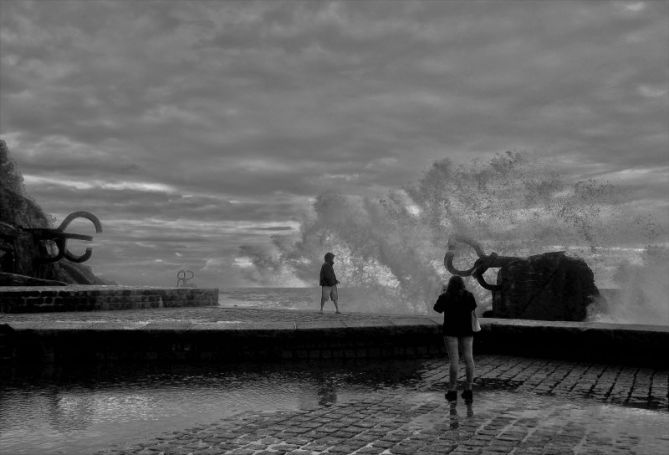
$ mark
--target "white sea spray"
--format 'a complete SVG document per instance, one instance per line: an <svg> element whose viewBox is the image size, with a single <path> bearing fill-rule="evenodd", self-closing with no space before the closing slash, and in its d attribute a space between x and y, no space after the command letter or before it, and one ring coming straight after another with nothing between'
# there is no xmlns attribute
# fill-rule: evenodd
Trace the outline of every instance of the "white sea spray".
<svg viewBox="0 0 669 455"><path fill-rule="evenodd" d="M600 289L619 288L616 299L591 310L591 319L669 324L665 316L668 307L665 286L667 274L666 235L666 220L625 201L620 188L592 179L568 182L546 158L508 152L496 156L487 163L474 162L468 165L456 165L449 158L435 162L418 182L389 192L382 197L356 194L326 193L319 195L301 225L300 234L297 238L276 237L271 249L259 250L246 246L241 253L250 258L249 277L260 285L281 285L273 278L289 276L308 285L316 285L323 252L332 251L336 254L335 270L343 286L353 288L366 310L429 313L441 286L449 277L442 263L447 241L452 234L464 234L479 241L487 253L521 257L553 251L562 251L583 258L594 271L596 283ZM481 309L490 305L490 293L470 279L466 285L475 293ZM463 247L455 253L459 268L468 268L476 258L473 251ZM490 269L486 274L487 282L494 282L496 273Z"/></svg>

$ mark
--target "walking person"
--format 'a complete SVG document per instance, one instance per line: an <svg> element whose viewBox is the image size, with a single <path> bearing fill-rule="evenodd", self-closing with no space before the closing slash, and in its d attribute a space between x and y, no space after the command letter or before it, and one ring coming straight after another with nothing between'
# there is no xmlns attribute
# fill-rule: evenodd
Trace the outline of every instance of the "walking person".
<svg viewBox="0 0 669 455"><path fill-rule="evenodd" d="M444 321L442 329L449 360L449 388L445 398L454 405L457 400L457 383L459 364L459 349L464 357L466 378L465 388L461 395L466 404L471 404L473 400L472 386L474 375L473 341L472 314L477 305L474 297L465 287L463 279L459 276L452 276L434 305L434 310L440 313L444 313Z"/></svg>
<svg viewBox="0 0 669 455"><path fill-rule="evenodd" d="M335 305L336 313L340 314L338 303L337 285L339 282L337 279L333 268L335 255L328 251L324 256L324 262L321 268L320 275L320 286L322 287L322 291L320 308L320 312L323 313L324 304L331 299Z"/></svg>

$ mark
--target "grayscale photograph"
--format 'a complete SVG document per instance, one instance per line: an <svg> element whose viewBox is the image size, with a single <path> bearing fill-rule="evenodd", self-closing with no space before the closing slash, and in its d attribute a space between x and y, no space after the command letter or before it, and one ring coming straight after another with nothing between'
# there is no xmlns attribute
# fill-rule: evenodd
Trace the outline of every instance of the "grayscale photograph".
<svg viewBox="0 0 669 455"><path fill-rule="evenodd" d="M0 0L0 455L664 455L669 453L669 0Z"/></svg>

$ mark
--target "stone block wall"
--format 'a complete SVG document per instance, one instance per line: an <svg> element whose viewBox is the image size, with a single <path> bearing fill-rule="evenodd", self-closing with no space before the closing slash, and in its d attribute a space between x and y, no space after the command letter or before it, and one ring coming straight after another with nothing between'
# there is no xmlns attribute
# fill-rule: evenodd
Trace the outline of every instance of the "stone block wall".
<svg viewBox="0 0 669 455"><path fill-rule="evenodd" d="M21 363L50 363L63 364L137 362L241 362L251 360L279 361L316 359L412 358L444 355L439 329L422 327L389 327L365 327L326 329L268 330L223 330L198 328L180 329L161 327L139 329L96 329L72 328L29 330L22 329L13 331L7 334L6 344L14 350L14 361Z"/></svg>
<svg viewBox="0 0 669 455"><path fill-rule="evenodd" d="M22 324L0 325L0 354L4 354L5 360L23 363L54 363L175 362L241 362L251 360L281 361L319 359L404 358L445 356L440 327L434 323L420 323L409 326L392 325L371 327L301 328L217 328L211 323L175 323L167 321L132 327L82 322L29 328ZM475 354L498 354L601 363L625 364L666 369L669 365L666 348L669 344L669 328L650 326L615 326L611 324L600 324L482 319L482 331L476 337L474 344Z"/></svg>
<svg viewBox="0 0 669 455"><path fill-rule="evenodd" d="M663 326L583 322L515 320L506 319L482 318L482 332L475 338L475 352L494 354L508 354L531 357L560 359L589 362L610 362L614 364L625 364L669 368L669 357L666 352L669 345L669 327Z"/></svg>
<svg viewBox="0 0 669 455"><path fill-rule="evenodd" d="M212 306L218 304L218 289L137 287L97 285L82 285L78 286L62 286L4 287L0 288L0 313L25 313L48 312L114 310L155 308Z"/></svg>

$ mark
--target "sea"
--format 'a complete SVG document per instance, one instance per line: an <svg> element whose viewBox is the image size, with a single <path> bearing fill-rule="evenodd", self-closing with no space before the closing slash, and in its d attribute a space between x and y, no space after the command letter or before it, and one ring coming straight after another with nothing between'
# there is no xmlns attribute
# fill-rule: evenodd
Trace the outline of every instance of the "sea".
<svg viewBox="0 0 669 455"><path fill-rule="evenodd" d="M219 305L229 307L283 309L305 310L319 308L320 302L320 288L312 288L294 287L290 288L278 287L250 287L246 288L229 288L219 289Z"/></svg>

